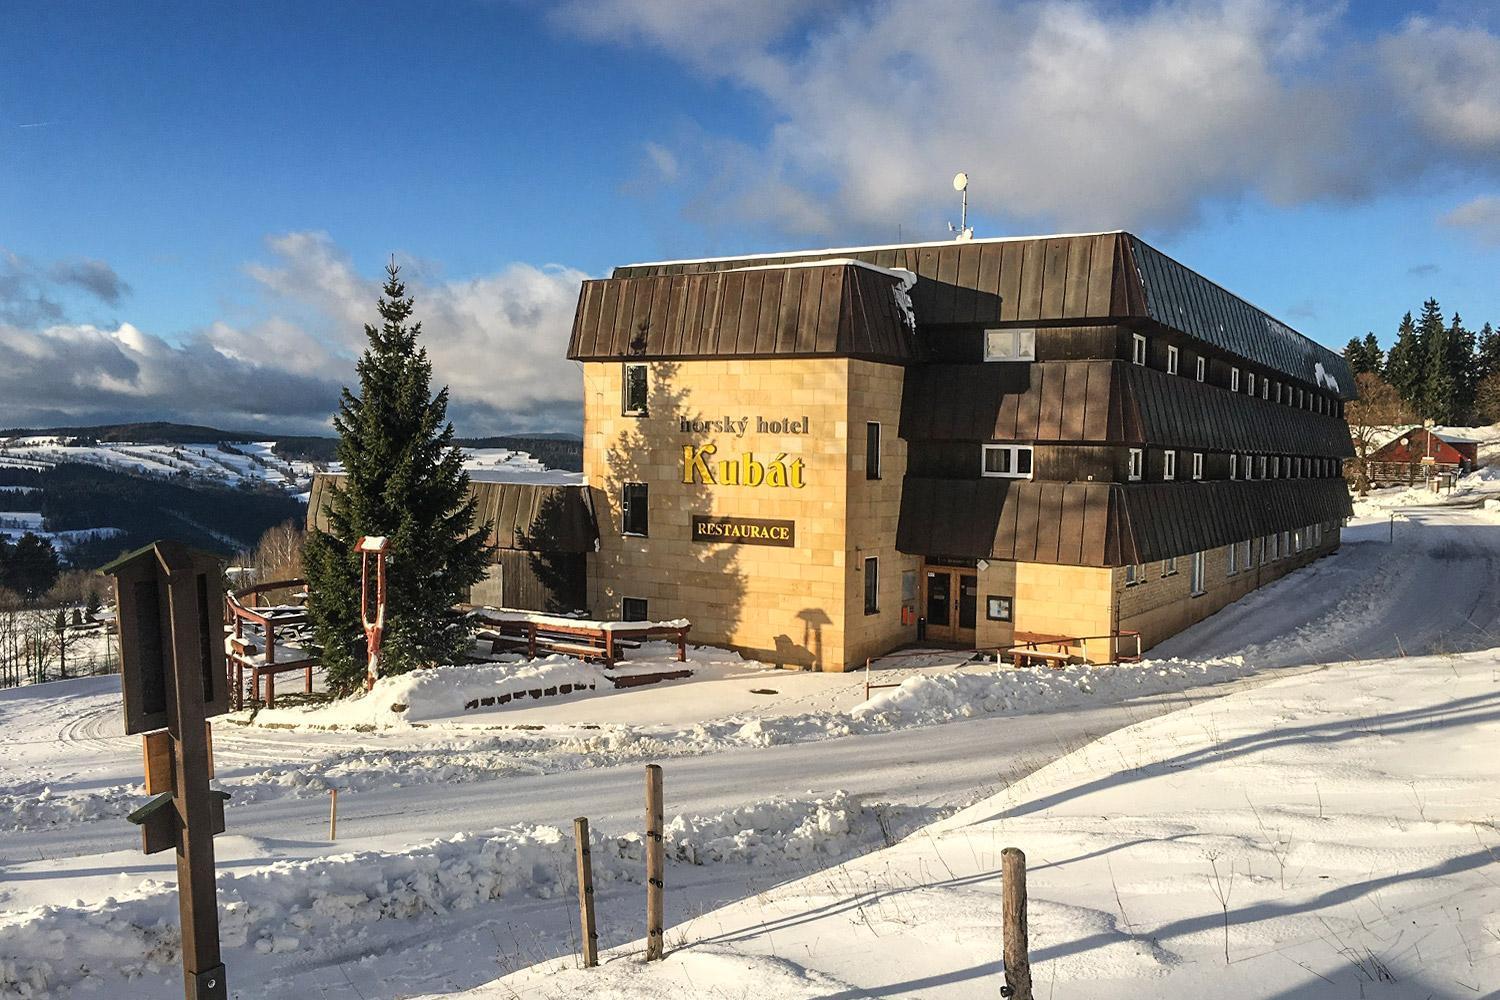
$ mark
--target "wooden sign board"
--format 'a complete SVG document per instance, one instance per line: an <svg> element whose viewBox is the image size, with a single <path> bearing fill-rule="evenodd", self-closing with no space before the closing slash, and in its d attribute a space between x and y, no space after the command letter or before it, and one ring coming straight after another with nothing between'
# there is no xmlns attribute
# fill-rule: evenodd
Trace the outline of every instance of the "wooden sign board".
<svg viewBox="0 0 1500 1000"><path fill-rule="evenodd" d="M225 666L221 561L211 554L199 552L175 542L161 541L126 555L103 569L115 578L126 735L166 728L172 721L174 675L179 663L202 685L206 718L229 712L229 693ZM174 648L173 615L190 622L195 649Z"/></svg>

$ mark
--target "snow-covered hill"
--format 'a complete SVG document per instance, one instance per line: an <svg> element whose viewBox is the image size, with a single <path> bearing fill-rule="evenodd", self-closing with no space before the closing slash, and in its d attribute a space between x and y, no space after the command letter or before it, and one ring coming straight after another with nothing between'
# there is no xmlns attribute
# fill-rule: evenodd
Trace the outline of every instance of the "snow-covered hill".
<svg viewBox="0 0 1500 1000"><path fill-rule="evenodd" d="M274 442L233 443L149 444L123 442L93 442L88 439L50 436L0 438L0 468L43 469L70 462L102 466L116 471L163 478L180 477L223 486L235 486L247 483L272 485L295 495L305 494L317 469L312 463L282 459L274 453Z"/></svg>

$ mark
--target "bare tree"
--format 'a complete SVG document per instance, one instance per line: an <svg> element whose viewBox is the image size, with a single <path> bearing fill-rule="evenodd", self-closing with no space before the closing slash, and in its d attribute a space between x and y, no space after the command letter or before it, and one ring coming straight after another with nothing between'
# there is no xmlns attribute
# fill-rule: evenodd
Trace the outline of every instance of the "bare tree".
<svg viewBox="0 0 1500 1000"><path fill-rule="evenodd" d="M1370 486L1370 455L1378 449L1380 432L1384 428L1412 423L1414 419L1410 410L1394 387L1373 372L1363 372L1356 376L1359 399L1350 401L1346 407L1346 417L1356 455L1350 464L1352 487L1361 495L1367 494Z"/></svg>
<svg viewBox="0 0 1500 1000"><path fill-rule="evenodd" d="M239 561L241 566L248 568L254 583L303 578L303 549L307 533L293 521L287 521L268 530L263 534L253 551L242 555Z"/></svg>

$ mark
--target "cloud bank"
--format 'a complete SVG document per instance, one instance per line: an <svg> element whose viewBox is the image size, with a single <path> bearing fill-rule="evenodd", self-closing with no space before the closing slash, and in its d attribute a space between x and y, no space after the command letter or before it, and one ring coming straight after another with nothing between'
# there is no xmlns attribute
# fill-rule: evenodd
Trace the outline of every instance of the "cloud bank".
<svg viewBox="0 0 1500 1000"><path fill-rule="evenodd" d="M1076 229L1189 226L1208 202L1258 199L1277 205L1366 198L1454 168L1485 179L1500 179L1500 38L1483 26L1414 18L1376 35L1350 24L1353 7L1256 0L1177 0L1144 4L956 0L933 5L886 2L831 11L822 5L705 3L677 17L663 0L609 0L600 8L562 10L557 23L586 37L658 49L710 78L727 80L763 100L771 126L763 138L746 143L700 122L705 134L671 144L657 137L649 161L673 165L659 180L680 185L691 214L705 220L726 213L784 234L847 239L853 231L893 237L898 223L930 236L957 210L947 181L960 167L971 172L971 206L1005 225ZM692 175L678 166L707 162L702 174Z"/></svg>
<svg viewBox="0 0 1500 1000"><path fill-rule="evenodd" d="M41 268L10 254L0 275L0 426L71 425L164 419L225 427L313 433L326 432L342 386L354 379L354 360L365 345L363 323L374 320L380 281L360 276L349 257L324 233L297 232L269 239L270 260L245 268L260 295L263 318L249 323L214 322L173 342L123 321L112 328L65 322L63 306L45 294L52 283L70 283L113 305L129 290L106 264L90 261ZM576 430L581 417L577 367L563 358L582 272L562 267L514 264L493 275L462 281L424 281L417 261L403 274L416 303L437 385L451 386L450 416L463 436L530 430Z"/></svg>

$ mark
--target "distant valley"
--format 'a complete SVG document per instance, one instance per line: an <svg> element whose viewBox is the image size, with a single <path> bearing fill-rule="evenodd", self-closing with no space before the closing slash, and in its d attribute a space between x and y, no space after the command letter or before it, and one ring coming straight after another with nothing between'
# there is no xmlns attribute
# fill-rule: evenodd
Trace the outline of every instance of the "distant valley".
<svg viewBox="0 0 1500 1000"><path fill-rule="evenodd" d="M0 431L0 534L14 539L29 531L48 537L71 566L89 569L158 538L171 538L227 556L252 547L267 529L288 521L302 522L312 478L319 471L337 471L334 438L262 436L189 425L157 423ZM581 469L581 442L574 437L520 436L462 440L474 479L555 478Z"/></svg>

